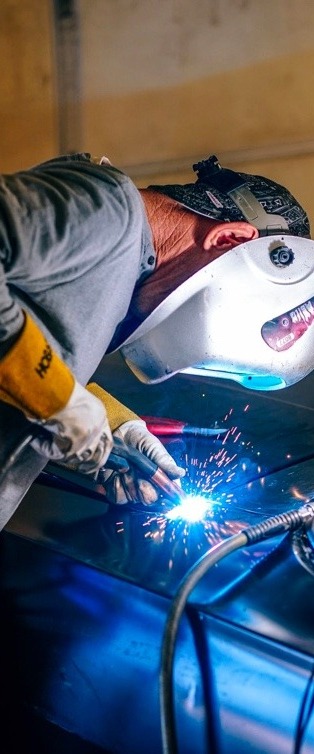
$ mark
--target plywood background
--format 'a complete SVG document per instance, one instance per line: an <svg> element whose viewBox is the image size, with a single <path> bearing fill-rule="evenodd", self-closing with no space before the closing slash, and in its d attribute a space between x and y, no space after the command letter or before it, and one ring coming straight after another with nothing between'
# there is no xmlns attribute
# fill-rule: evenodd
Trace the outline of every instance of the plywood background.
<svg viewBox="0 0 314 754"><path fill-rule="evenodd" d="M0 154L0 168L2 172L14 171L39 161L58 150L57 135L55 76L55 68L53 50L52 17L50 3L45 0L0 0L0 53L1 57L0 100L1 141Z"/></svg>
<svg viewBox="0 0 314 754"><path fill-rule="evenodd" d="M3 61L0 89L1 140L0 171L16 170L66 150L78 149L109 155L114 163L127 170L138 184L192 180L191 162L215 152L230 167L266 175L287 185L308 210L314 229L314 107L312 94L314 81L314 3L309 0L164 0L24 0L2 0L0 8L0 45ZM75 43L70 39L63 68L58 57L60 30L56 22L58 12L69 24L74 13L77 25Z"/></svg>

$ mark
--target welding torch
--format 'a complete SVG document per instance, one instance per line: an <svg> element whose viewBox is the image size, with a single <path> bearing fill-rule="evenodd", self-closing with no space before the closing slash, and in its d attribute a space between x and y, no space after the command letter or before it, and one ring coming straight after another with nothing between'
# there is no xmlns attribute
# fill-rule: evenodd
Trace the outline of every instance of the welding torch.
<svg viewBox="0 0 314 754"><path fill-rule="evenodd" d="M178 503L187 495L176 482L170 479L167 475L158 465L137 449L128 445L118 438L114 438L114 443L111 451L104 465L104 467L122 474L132 470L136 471L163 493L174 503ZM18 459L26 447L36 438L43 435L47 436L47 432L41 427L37 427L26 434L22 438L2 465L0 469L0 482ZM85 474L79 473L80 483L76 472L76 479L72 486L82 487L105 498L105 494L100 492L101 485L98 485L96 480ZM65 472L69 472L71 477L74 471L58 464L53 464L54 468L53 475L55 478L59 476L64 479ZM70 482L69 473L64 480ZM57 465L57 471L54 469Z"/></svg>
<svg viewBox="0 0 314 754"><path fill-rule="evenodd" d="M182 499L186 497L186 494L176 482L170 479L164 471L153 461L137 449L128 445L120 440L114 438L114 444L105 465L106 468L110 468L121 473L126 472L130 469L134 469L138 472L147 480L151 483L160 491L166 494L169 499L173 502L179 503Z"/></svg>
<svg viewBox="0 0 314 754"><path fill-rule="evenodd" d="M216 421L213 426L207 427L203 427L195 426L180 420L162 417L148 416L143 416L141 417L145 422L148 429L152 434L168 436L185 435L190 435L205 437L217 437L226 434L228 430L228 427L220 427Z"/></svg>

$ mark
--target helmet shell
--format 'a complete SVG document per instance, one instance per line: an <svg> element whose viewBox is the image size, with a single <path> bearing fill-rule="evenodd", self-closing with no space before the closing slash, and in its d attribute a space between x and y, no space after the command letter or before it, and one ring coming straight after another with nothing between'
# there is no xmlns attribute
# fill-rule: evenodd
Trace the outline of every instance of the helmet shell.
<svg viewBox="0 0 314 754"><path fill-rule="evenodd" d="M179 372L233 379L251 389L274 390L296 383L312 371L314 362L314 242L300 237L284 235L274 235L247 242L229 251L197 272L171 293L119 347L125 361L140 380L147 383L158 383Z"/></svg>

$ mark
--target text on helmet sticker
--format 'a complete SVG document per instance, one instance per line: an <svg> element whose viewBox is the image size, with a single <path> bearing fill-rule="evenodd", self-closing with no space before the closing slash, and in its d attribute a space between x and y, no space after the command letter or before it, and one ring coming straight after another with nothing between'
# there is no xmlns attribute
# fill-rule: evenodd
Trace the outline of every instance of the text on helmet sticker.
<svg viewBox="0 0 314 754"><path fill-rule="evenodd" d="M291 348L298 339L307 331L314 321L314 296L312 298L301 304L295 308L265 323L262 327L261 332L263 339L269 347L276 351L283 351Z"/></svg>

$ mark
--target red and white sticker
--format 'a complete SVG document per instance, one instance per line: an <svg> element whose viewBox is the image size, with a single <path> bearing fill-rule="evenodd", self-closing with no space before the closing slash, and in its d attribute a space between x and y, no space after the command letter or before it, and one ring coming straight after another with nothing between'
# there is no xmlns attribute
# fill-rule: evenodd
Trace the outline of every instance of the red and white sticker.
<svg viewBox="0 0 314 754"><path fill-rule="evenodd" d="M314 322L314 297L311 298L297 307L283 314L276 318L265 323L262 327L261 333L264 340L272 349L279 352L291 348L304 334Z"/></svg>

